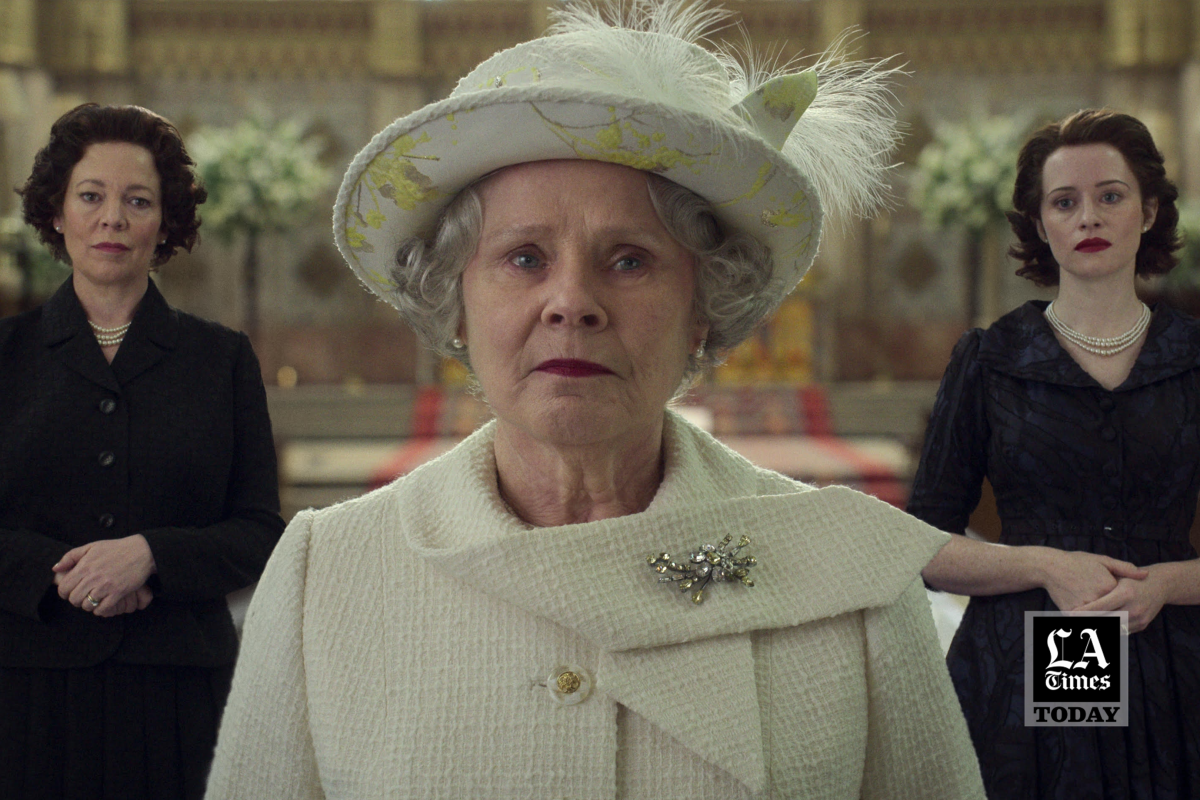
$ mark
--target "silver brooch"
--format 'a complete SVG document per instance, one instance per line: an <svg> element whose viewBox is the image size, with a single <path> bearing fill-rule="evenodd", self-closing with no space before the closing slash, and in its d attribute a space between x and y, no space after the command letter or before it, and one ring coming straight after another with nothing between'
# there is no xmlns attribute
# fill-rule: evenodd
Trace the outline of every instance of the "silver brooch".
<svg viewBox="0 0 1200 800"><path fill-rule="evenodd" d="M696 552L690 553L684 563L676 563L668 553L648 556L647 563L660 575L659 582L672 582L678 584L682 593L691 590L691 599L696 605L703 602L705 589L711 581L722 582L738 581L749 588L755 585L748 571L757 564L755 556L740 553L750 542L750 537L743 535L735 546L731 547L732 535L726 535L718 545L707 544L700 546Z"/></svg>

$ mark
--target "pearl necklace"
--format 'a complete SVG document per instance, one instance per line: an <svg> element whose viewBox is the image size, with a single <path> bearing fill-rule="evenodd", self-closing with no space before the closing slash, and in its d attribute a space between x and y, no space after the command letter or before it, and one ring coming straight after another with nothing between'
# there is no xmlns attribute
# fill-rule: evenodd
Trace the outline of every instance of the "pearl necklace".
<svg viewBox="0 0 1200 800"><path fill-rule="evenodd" d="M125 336L131 325L131 322L115 328L105 328L100 326L89 320L89 323L99 344L103 347L116 346L121 344Z"/></svg>
<svg viewBox="0 0 1200 800"><path fill-rule="evenodd" d="M1121 352L1134 345L1146 330L1152 317L1149 307L1143 302L1141 315L1130 330L1118 336L1106 338L1086 336L1069 327L1059 319L1054 310L1054 305L1052 301L1043 313L1050 324L1063 338L1088 352L1102 356L1111 356Z"/></svg>

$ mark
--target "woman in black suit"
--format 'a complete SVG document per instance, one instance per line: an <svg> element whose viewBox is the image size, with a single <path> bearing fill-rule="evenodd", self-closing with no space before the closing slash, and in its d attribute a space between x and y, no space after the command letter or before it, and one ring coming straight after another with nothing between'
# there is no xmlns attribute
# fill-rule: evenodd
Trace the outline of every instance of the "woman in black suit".
<svg viewBox="0 0 1200 800"><path fill-rule="evenodd" d="M275 456L260 370L247 336L170 308L148 276L180 247L190 250L198 238L197 205L206 199L176 128L146 109L85 104L58 119L21 192L25 219L57 256L71 265L73 274L41 308L0 321L0 798L200 798L238 643L224 595L256 581L284 525L279 515Z"/></svg>

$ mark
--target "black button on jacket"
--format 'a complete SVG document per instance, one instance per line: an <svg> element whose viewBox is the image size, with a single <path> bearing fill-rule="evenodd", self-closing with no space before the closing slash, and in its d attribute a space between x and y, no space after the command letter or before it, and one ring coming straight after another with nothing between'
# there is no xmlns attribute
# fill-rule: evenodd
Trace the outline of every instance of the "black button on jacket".
<svg viewBox="0 0 1200 800"><path fill-rule="evenodd" d="M69 279L43 307L0 321L0 667L84 667L111 658L124 663L217 666L233 663L237 640L224 595L257 580L284 526L279 511L275 453L259 366L246 336L170 308L152 282L111 365L105 362ZM138 532L146 537L158 568L149 581L156 598L146 610L105 619L83 612L57 597L50 568L68 550L93 540L121 538Z"/></svg>

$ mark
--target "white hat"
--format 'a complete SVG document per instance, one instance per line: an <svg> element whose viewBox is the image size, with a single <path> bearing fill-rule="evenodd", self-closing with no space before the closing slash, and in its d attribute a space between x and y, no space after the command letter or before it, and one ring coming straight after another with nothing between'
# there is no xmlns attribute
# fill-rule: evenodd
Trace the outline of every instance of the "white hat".
<svg viewBox="0 0 1200 800"><path fill-rule="evenodd" d="M431 236L443 209L458 192L482 176L508 165L550 159L592 159L654 172L709 200L723 224L753 235L772 250L775 285L788 293L811 266L819 241L824 206L863 215L875 209L884 196L888 153L897 138L888 82L898 70L883 63L841 62L836 47L808 70L760 71L742 66L729 52L702 48L703 37L730 14L675 0L632 0L607 7L625 18L614 26L603 19L603 10L575 4L557 12L547 35L494 54L460 81L450 96L399 119L377 134L348 167L334 207L334 235L340 252L367 287L393 305L395 255L400 244L414 236Z"/></svg>

